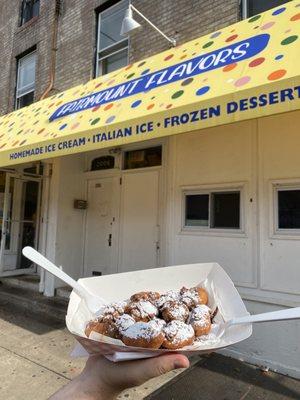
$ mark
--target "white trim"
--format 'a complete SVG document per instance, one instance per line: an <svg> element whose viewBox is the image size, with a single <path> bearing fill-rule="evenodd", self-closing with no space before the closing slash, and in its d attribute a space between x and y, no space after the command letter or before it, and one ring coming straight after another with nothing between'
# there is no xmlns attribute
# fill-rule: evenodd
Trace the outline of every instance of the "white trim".
<svg viewBox="0 0 300 400"><path fill-rule="evenodd" d="M289 240L287 239L296 240L300 240L300 229L287 229L279 228L278 213L279 212L278 205L278 191L300 190L300 178L298 179L294 179L270 181L270 199L272 199L271 203L270 212L270 238L276 239L280 239Z"/></svg>
<svg viewBox="0 0 300 400"><path fill-rule="evenodd" d="M228 184L206 185L198 185L195 187L181 187L181 229L179 234L205 235L218 236L230 236L247 237L245 230L245 197L244 193L245 189L245 183L240 183L238 184ZM211 196L213 192L218 193L227 192L239 192L240 196L240 228L215 228L211 227L212 203ZM185 225L185 199L187 195L196 195L199 194L209 194L209 215L208 226L191 226Z"/></svg>
<svg viewBox="0 0 300 400"><path fill-rule="evenodd" d="M242 19L246 19L248 18L248 14L247 9L248 11L248 0L240 0L241 13Z"/></svg>

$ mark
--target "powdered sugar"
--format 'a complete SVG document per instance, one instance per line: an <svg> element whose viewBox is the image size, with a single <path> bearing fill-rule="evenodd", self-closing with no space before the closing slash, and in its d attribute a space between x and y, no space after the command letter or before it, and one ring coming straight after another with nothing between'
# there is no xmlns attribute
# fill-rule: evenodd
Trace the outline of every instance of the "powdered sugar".
<svg viewBox="0 0 300 400"><path fill-rule="evenodd" d="M178 301L180 298L180 292L175 290L170 290L172 291L169 291L160 297L157 301L157 307L161 308L162 307L163 307L166 302L171 301Z"/></svg>
<svg viewBox="0 0 300 400"><path fill-rule="evenodd" d="M124 336L131 339L138 339L140 338L145 339L150 341L152 339L161 333L161 329L158 324L153 323L149 322L136 322L136 323L128 327L124 333Z"/></svg>
<svg viewBox="0 0 300 400"><path fill-rule="evenodd" d="M173 341L171 342L177 343L190 339L194 337L194 332L193 328L189 325L188 325L181 321L176 320L172 320L163 330L165 334L168 341Z"/></svg>
<svg viewBox="0 0 300 400"><path fill-rule="evenodd" d="M122 315L116 319L115 323L120 333L123 334L129 327L135 323L135 320L131 316L127 314L124 314Z"/></svg>

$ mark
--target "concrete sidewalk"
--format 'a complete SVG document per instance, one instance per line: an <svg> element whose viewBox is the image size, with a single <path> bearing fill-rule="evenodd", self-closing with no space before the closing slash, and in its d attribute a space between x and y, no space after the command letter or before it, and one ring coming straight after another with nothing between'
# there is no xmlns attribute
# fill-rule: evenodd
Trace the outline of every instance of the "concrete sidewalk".
<svg viewBox="0 0 300 400"><path fill-rule="evenodd" d="M179 399L190 400L300 400L300 381L271 372L262 371L251 365L226 357L217 354L213 354L200 361L189 370L176 378L170 383L145 398L148 400L175 400Z"/></svg>
<svg viewBox="0 0 300 400"><path fill-rule="evenodd" d="M65 314L66 304L56 299L47 299L37 293L5 287L0 285L0 374L1 378L0 387L0 399L11 400L46 400L52 394L80 373L85 363L85 359L71 359L70 353L76 343L65 327L65 323L61 316ZM153 379L142 386L123 392L118 399L135 400L141 400L165 383L182 372L181 370L176 370L162 377ZM196 357L193 362L197 362L200 358Z"/></svg>
<svg viewBox="0 0 300 400"><path fill-rule="evenodd" d="M51 307L51 299L39 298L38 294L27 293L26 301L21 302L17 301L18 293L14 293L14 303L8 291L0 286L0 399L11 400L45 400L52 394L76 376L83 368L85 360L81 359L71 359L70 353L74 345L75 341L65 328L65 324L61 317L64 313L65 304L54 299ZM145 398L153 400L203 400L252 400L256 399L275 400L300 399L300 382L274 373L263 373L254 367L219 355L214 355L208 358L195 357L192 361L192 368L186 371L178 370L147 382L142 386L123 392L118 399L135 400L140 400ZM45 302L49 302L51 313L46 312ZM52 307L58 307L59 303L60 310L54 312ZM37 305L40 300L43 305Z"/></svg>

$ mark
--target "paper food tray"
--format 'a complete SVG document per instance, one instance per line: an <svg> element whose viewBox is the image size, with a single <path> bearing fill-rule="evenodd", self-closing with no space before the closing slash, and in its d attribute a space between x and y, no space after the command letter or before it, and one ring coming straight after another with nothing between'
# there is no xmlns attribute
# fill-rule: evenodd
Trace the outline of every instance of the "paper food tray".
<svg viewBox="0 0 300 400"><path fill-rule="evenodd" d="M98 295L108 303L125 300L135 293L142 291L156 291L162 293L172 290L178 290L183 286L188 287L201 286L206 288L209 296L209 306L213 309L218 308L218 313L215 319L216 323L213 327L214 334L212 340L196 342L192 345L175 351L186 355L206 353L232 345L248 338L252 333L252 324L231 326L226 329L220 329L221 324L233 318L249 315L243 302L232 281L219 264L215 263L204 263L202 264L194 264L173 266L109 275L80 279L79 282L92 294ZM86 324L92 317L84 302L73 290L70 297L66 319L67 327L70 331L89 354L101 354L114 361L121 361L156 356L171 351L167 349L155 350L126 346L119 340L110 338L93 332L91 337L87 338L84 332Z"/></svg>

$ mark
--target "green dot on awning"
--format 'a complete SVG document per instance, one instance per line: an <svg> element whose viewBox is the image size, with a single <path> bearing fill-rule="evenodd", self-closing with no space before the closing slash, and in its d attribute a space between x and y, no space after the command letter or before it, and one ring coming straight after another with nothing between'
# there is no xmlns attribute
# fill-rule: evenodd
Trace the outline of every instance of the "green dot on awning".
<svg viewBox="0 0 300 400"><path fill-rule="evenodd" d="M261 18L261 15L257 15L253 17L248 20L249 24L250 23L254 22Z"/></svg>
<svg viewBox="0 0 300 400"><path fill-rule="evenodd" d="M284 39L281 43L281 45L287 45L292 43L298 39L298 36L296 35L292 35L294 36L290 36Z"/></svg>
<svg viewBox="0 0 300 400"><path fill-rule="evenodd" d="M171 96L173 100L174 99L175 99L181 96L184 92L183 90L180 90L176 92Z"/></svg>

